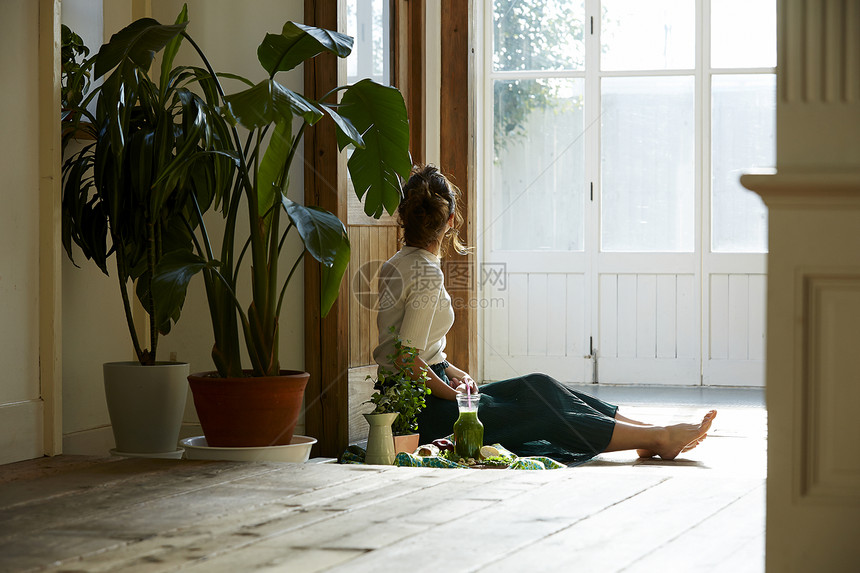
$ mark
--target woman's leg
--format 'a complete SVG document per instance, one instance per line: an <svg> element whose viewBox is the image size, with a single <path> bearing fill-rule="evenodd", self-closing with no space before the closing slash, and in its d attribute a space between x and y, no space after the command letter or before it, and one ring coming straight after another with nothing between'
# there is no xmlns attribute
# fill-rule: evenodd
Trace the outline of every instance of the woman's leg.
<svg viewBox="0 0 860 573"><path fill-rule="evenodd" d="M498 442L515 452L530 450L527 455L533 455L538 442L549 442L555 455L565 457L560 451L565 451L573 457L594 456L605 450L611 438L616 421L613 417L616 407L607 404L605 409L611 409L610 415L593 407L569 389L545 374L535 373L481 386L482 399L479 416L485 427L484 438L489 443Z"/></svg>
<svg viewBox="0 0 860 573"><path fill-rule="evenodd" d="M700 443L709 429L716 414L716 410L711 410L703 418L701 424L679 424L668 426L644 426L616 420L615 428L611 439L605 451L617 451L635 449L639 452L649 452L653 455L658 455L664 459L673 459L682 452L691 449Z"/></svg>
<svg viewBox="0 0 860 573"><path fill-rule="evenodd" d="M619 408L587 394L565 387L566 389L593 408L613 418L618 422L622 422L631 425L647 427L653 427L654 425L629 418L621 414ZM658 455L656 451L644 448L638 448L637 453L640 457L649 458ZM702 442L707 436L703 435L686 445L681 451L684 452L691 450Z"/></svg>

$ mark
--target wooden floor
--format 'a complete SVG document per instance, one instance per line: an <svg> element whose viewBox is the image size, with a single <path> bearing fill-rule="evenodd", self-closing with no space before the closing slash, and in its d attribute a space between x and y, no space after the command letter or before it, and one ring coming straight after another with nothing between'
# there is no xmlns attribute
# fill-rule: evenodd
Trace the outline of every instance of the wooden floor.
<svg viewBox="0 0 860 573"><path fill-rule="evenodd" d="M606 454L582 467L550 471L444 470L325 464L261 464L96 458L65 456L0 466L0 571L94 571L153 572L180 570L214 572L271 571L447 571L702 571L761 572L764 567L765 412L760 408L722 409L711 435L702 446L673 462L640 461L631 453ZM627 409L625 413L661 422L690 417L702 410L645 408Z"/></svg>

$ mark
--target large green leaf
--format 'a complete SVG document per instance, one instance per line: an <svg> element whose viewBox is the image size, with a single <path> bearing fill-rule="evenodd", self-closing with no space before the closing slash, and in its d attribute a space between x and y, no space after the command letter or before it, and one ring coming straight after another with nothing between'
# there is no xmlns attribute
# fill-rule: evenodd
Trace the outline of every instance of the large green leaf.
<svg viewBox="0 0 860 573"><path fill-rule="evenodd" d="M144 309L150 309L152 304L150 287L151 283L151 272L147 268L138 278L135 283L135 293L140 303ZM156 301L153 308L155 308L157 318L160 314L165 319L161 322L156 321L156 327L160 335L165 335L169 333L171 328L171 321L178 322L181 311L181 307L173 308L173 314L169 316L164 313L159 313L160 306Z"/></svg>
<svg viewBox="0 0 860 573"><path fill-rule="evenodd" d="M166 253L160 260L156 266L152 282L152 294L155 300L156 324L160 325L178 315L185 301L188 284L193 276L208 266L214 266L217 262L207 265L206 260L188 250L183 249Z"/></svg>
<svg viewBox="0 0 860 573"><path fill-rule="evenodd" d="M289 175L284 168L292 146L292 136L291 121L281 119L276 124L275 128L272 132L270 141L259 167L257 182L257 191L260 217L268 212L286 187L286 180Z"/></svg>
<svg viewBox="0 0 860 573"><path fill-rule="evenodd" d="M289 217L299 233L306 249L316 260L322 263L321 276L321 310L323 317L328 313L338 295L339 288L349 262L350 246L348 235L342 222L333 214L318 207L307 207L294 202L282 196L282 202Z"/></svg>
<svg viewBox="0 0 860 573"><path fill-rule="evenodd" d="M175 151L172 144L163 150L166 154L161 163L161 174L157 183L152 185L151 208L153 213L159 212L177 184L181 186L187 174L185 170L191 165L190 160L196 157L199 149L198 145L204 137L206 128L206 116L203 110L202 103L196 95L186 89L182 89L177 91L181 103L183 120L182 127L179 131L180 137L175 140ZM174 126L171 121L167 126L172 135Z"/></svg>
<svg viewBox="0 0 860 573"><path fill-rule="evenodd" d="M252 88L225 97L230 113L240 124L249 129L256 129L270 124L281 119L287 120L292 118L293 114L301 116L311 125L322 117L323 113L316 104L308 100L271 79L260 82Z"/></svg>
<svg viewBox="0 0 860 573"><path fill-rule="evenodd" d="M326 266L331 266L336 262L338 254L345 244L348 249L349 242L347 233L343 224L334 214L321 208L312 206L304 206L282 196L281 200L288 216L297 229L307 251L318 261Z"/></svg>
<svg viewBox="0 0 860 573"><path fill-rule="evenodd" d="M148 70L157 51L161 50L186 28L187 22L170 25L163 25L151 18L143 18L133 22L112 36L109 42L100 48L96 61L94 79L98 79L125 59L129 59L144 70Z"/></svg>
<svg viewBox="0 0 860 573"><path fill-rule="evenodd" d="M151 189L153 172L154 131L150 128L146 128L136 131L132 136L129 152L131 157L129 162L130 168L129 180L136 194L141 198L148 197Z"/></svg>
<svg viewBox="0 0 860 573"><path fill-rule="evenodd" d="M361 134L349 120L339 114L335 111L334 107L326 104L321 104L322 109L330 116L335 123L338 129L338 135L340 139L345 138L350 143L359 148L364 148L365 145ZM339 147L342 151L343 146Z"/></svg>
<svg viewBox="0 0 860 573"><path fill-rule="evenodd" d="M165 93L173 67L173 63L182 41L182 36L178 34L167 43L164 51L161 68L160 87L162 93ZM177 25L187 25L188 21L188 15L187 4L184 4L174 24Z"/></svg>
<svg viewBox="0 0 860 573"><path fill-rule="evenodd" d="M328 30L287 21L284 26L280 35L272 34L267 34L258 48L258 59L265 70L272 76L279 71L286 71L294 68L305 61L325 51L335 54L339 57L346 57L352 50L353 40L350 36Z"/></svg>
<svg viewBox="0 0 860 573"><path fill-rule="evenodd" d="M408 149L409 141L409 128L405 104L399 91L395 88L381 85L368 79L350 86L345 92L338 110L339 114L348 119L362 135L366 147L355 149L347 165L357 195L360 199L365 196L365 213L376 218L380 217L384 209L393 215L401 199L400 179L408 177L411 170L411 160ZM351 141L342 133L338 133L338 145L342 150Z"/></svg>
<svg viewBox="0 0 860 573"><path fill-rule="evenodd" d="M328 314L339 293L340 285L348 267L350 256L350 247L348 236L344 235L343 239L338 246L333 262L330 266L321 266L321 315L324 317Z"/></svg>

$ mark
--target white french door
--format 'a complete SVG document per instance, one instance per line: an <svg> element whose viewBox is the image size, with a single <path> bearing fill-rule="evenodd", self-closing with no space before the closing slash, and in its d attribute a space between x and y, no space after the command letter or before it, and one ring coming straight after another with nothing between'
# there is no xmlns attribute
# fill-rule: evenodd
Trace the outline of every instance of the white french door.
<svg viewBox="0 0 860 573"><path fill-rule="evenodd" d="M746 46L730 25L733 0L714 6L707 0L549 2L545 0L496 0L485 16L483 219L478 230L482 253L484 379L492 381L539 370L569 382L763 385L764 287L766 215L759 199L739 188L739 169L773 164L775 101L772 53L776 42ZM775 28L773 0L754 3L757 17Z"/></svg>

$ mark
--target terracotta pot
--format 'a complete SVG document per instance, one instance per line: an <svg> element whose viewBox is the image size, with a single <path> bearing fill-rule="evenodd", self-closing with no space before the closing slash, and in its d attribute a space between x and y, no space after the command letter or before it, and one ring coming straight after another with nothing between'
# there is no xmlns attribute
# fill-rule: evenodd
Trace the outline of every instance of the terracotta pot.
<svg viewBox="0 0 860 573"><path fill-rule="evenodd" d="M400 452L413 453L420 446L419 442L420 434L411 434L407 435L394 435L394 443L395 455Z"/></svg>
<svg viewBox="0 0 860 573"><path fill-rule="evenodd" d="M263 377L221 378L214 372L192 374L188 378L195 405L207 443L211 447L257 447L290 444L300 412L305 388L310 375L305 372L281 370L281 376Z"/></svg>

